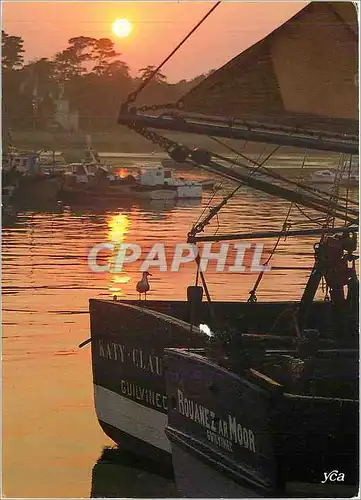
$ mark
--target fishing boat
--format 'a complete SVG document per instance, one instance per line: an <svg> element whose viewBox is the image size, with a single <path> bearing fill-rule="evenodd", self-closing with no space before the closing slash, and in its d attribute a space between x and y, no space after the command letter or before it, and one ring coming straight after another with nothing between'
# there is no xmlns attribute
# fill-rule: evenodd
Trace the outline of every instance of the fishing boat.
<svg viewBox="0 0 361 500"><path fill-rule="evenodd" d="M96 164L90 164L86 162L72 163L68 165L65 173L61 193L62 200L66 202L85 203L91 202L96 203L116 203L138 199L161 200L174 200L178 197L175 189L165 189L163 185L141 184L138 178L133 175L129 175L124 178L117 178L109 173L108 169Z"/></svg>
<svg viewBox="0 0 361 500"><path fill-rule="evenodd" d="M62 197L65 201L94 200L101 198L112 200L120 200L137 198L155 200L194 199L201 199L203 189L210 189L214 184L212 180L196 181L177 177L173 169L167 168L162 165L144 163L135 166L137 174L122 178L114 174L109 166L101 162L99 155L91 145L91 137L87 135L87 144L86 157L82 162L72 163L65 168L65 176L62 191Z"/></svg>
<svg viewBox="0 0 361 500"><path fill-rule="evenodd" d="M53 150L42 149L35 151L21 151L13 146L9 146L7 154L3 155L2 167L4 171L9 171L14 168L16 168L18 172L24 173L28 173L29 163L29 159L33 161L32 167L37 173L46 174L60 174L64 172L66 164L63 154L61 152Z"/></svg>
<svg viewBox="0 0 361 500"><path fill-rule="evenodd" d="M83 161L70 163L65 166L63 179L60 196L64 202L81 202L96 201L103 198L105 194L109 194L112 199L113 193L106 193L106 189L109 184L114 182L116 178L112 172L110 166L102 162L96 150L92 147L91 136L87 134L86 139L86 147Z"/></svg>
<svg viewBox="0 0 361 500"><path fill-rule="evenodd" d="M311 175L310 179L310 183L315 184L319 184L334 185L337 173L337 172L330 170L322 170L318 171ZM359 187L359 173L358 168L357 170L353 170L348 173L344 173L341 177L341 180L340 184L347 187Z"/></svg>
<svg viewBox="0 0 361 500"><path fill-rule="evenodd" d="M358 349L322 349L293 346L286 347L286 338L282 348L276 348L270 341L268 350L265 346L256 348L257 336L244 351L239 343L237 362L228 364L220 357L205 351L172 349L167 349L165 358L169 405L167 435L172 444L172 457L177 487L182 496L198 498L231 498L287 496L287 483L320 484L332 471L343 485L353 485L356 495L358 479L358 422L359 418L358 389ZM302 342L309 332L303 331Z"/></svg>
<svg viewBox="0 0 361 500"><path fill-rule="evenodd" d="M291 180L266 168L265 162L282 146L338 153L343 159L358 154L357 117L357 88L349 85L357 68L357 24L353 5L329 2L312 3L266 38L215 72L175 104L174 114L156 114L154 106L140 111L133 106L137 93L131 95L121 108L118 121L166 150L174 161L195 166L234 183L236 187L189 230L188 242L194 245L209 241L247 240L312 235L322 238L315 246L315 264L299 302L258 302L256 292L264 275L261 271L248 298L243 302L212 301L205 276L197 261L197 285L189 287L185 301L90 300L92 363L96 414L102 428L120 446L164 463L172 461L179 491L186 496L272 496L281 492L288 481L323 481L319 476L321 464L333 469L321 471L329 473L344 466L352 485L358 469L355 455L358 402L358 282L355 269L358 223L357 203L336 193L329 195L299 181ZM245 186L317 213L318 227L290 229L286 219L278 231L201 235L233 195ZM245 140L276 146L262 163L242 155L242 162L201 149L189 148L153 131L168 130ZM314 300L321 279L325 279L331 291L331 300ZM326 97L323 89L324 79L332 84ZM338 51L327 50L336 38ZM207 13L198 26L217 8L219 2ZM343 451L346 458L340 465L336 463ZM347 451L341 446L344 438L350 446ZM302 72L302 86L294 68ZM342 172L340 168L334 182L339 183ZM349 294L344 299L343 288L347 285ZM321 463L313 469L318 458Z"/></svg>
<svg viewBox="0 0 361 500"><path fill-rule="evenodd" d="M166 195L169 194L175 198L180 199L202 198L202 184L199 182L176 177L173 169L165 168L161 165L148 165L139 167L139 175L137 179L138 185L132 188L139 197L148 197L153 198L153 191L157 192L164 191Z"/></svg>
<svg viewBox="0 0 361 500"><path fill-rule="evenodd" d="M44 165L41 155L43 151L22 152L13 147L3 163L2 178L3 189L4 188L11 192L11 203L18 206L32 206L42 204L56 203L58 199L58 194L62 185L61 176L61 171L56 169L49 171L49 164Z"/></svg>
<svg viewBox="0 0 361 500"><path fill-rule="evenodd" d="M40 172L44 174L50 175L63 174L66 168L66 162L62 152L53 150L45 150L45 149L38 152L38 167Z"/></svg>
<svg viewBox="0 0 361 500"><path fill-rule="evenodd" d="M88 200L100 198L107 200L144 199L155 200L202 199L202 186L200 182L177 178L172 170L156 165L139 165L137 169L138 173L134 175L131 174L124 178L119 178L109 173L108 169L98 164L84 162L68 164L65 175L65 179L62 191L62 196L65 201Z"/></svg>
<svg viewBox="0 0 361 500"><path fill-rule="evenodd" d="M341 169L339 183L341 186L345 186L346 188L359 187L359 161L358 157L353 156L355 157L351 157L350 161L344 163ZM332 185L334 184L338 174L337 170L324 169L314 172L310 177L309 182L313 184L321 184Z"/></svg>
<svg viewBox="0 0 361 500"><path fill-rule="evenodd" d="M322 171L317 171L313 174L312 175L310 179L310 182L320 184L329 184L333 185L335 180L336 174L334 171L330 170L320 170Z"/></svg>

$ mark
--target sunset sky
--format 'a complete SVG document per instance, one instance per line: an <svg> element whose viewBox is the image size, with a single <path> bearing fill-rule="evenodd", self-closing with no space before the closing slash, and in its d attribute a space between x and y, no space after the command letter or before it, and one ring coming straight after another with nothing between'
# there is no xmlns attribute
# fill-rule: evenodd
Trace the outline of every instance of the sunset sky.
<svg viewBox="0 0 361 500"><path fill-rule="evenodd" d="M158 65L212 6L213 2L95 2L26 2L2 1L2 27L8 34L20 36L24 39L25 57L26 61L44 57L50 57L67 46L67 39L76 36L107 37L114 40L117 51L122 53L120 58L129 64L133 76L141 68L147 65ZM262 38L305 6L307 2L273 2L263 1L258 3L244 2L223 2L165 67L163 71L170 82L193 77L210 69L220 67L235 55ZM126 18L133 24L133 30L127 38L116 38L112 33L111 24L118 18Z"/></svg>

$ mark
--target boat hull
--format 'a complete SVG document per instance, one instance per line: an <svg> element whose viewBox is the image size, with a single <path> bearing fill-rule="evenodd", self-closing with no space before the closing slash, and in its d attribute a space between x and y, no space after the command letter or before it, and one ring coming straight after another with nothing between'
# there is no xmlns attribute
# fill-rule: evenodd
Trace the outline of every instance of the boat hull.
<svg viewBox="0 0 361 500"><path fill-rule="evenodd" d="M338 471L343 474L342 484L356 486L358 481L358 399L341 399L337 397L316 397L300 394L286 393L282 385L259 372L246 370L237 374L224 368L207 357L184 350L166 349L165 362L169 408L167 434L172 444L173 464L177 487L182 496L191 497L233 498L238 497L283 495L288 483L313 483L320 484L331 471ZM345 353L339 351L332 362L336 366L344 355L343 371L351 374L350 384L357 388L358 372L357 365L358 353L356 349ZM339 381L336 375L330 386L336 385ZM317 372L316 381L322 376Z"/></svg>
<svg viewBox="0 0 361 500"><path fill-rule="evenodd" d="M100 424L108 436L122 447L154 460L169 463L170 446L164 432L167 420L167 399L166 395L163 362L163 353L165 345L184 346L189 342L201 345L205 342L199 334L190 332L188 324L158 312L142 308L136 305L105 301L92 300L90 304L94 393L95 409Z"/></svg>
<svg viewBox="0 0 361 500"><path fill-rule="evenodd" d="M172 466L170 452L170 445L164 434L167 418L163 412L153 410L133 401L117 392L107 389L100 385L94 384L94 400L97 417L100 425L106 435L124 449L134 452L138 455L155 462L161 463L170 469Z"/></svg>
<svg viewBox="0 0 361 500"><path fill-rule="evenodd" d="M310 182L313 184L323 184L331 186L335 184L337 179L337 184L347 187L359 187L359 175L354 173L349 173L346 171L338 181L336 172L328 171L320 171L322 172L317 172L313 174L310 178Z"/></svg>
<svg viewBox="0 0 361 500"><path fill-rule="evenodd" d="M158 200L172 200L176 199L176 194L177 194L175 190L168 189L144 188L140 188L138 189L134 189L133 194L136 197L141 199Z"/></svg>
<svg viewBox="0 0 361 500"><path fill-rule="evenodd" d="M62 181L60 176L49 177L47 176L24 176L19 179L17 188L14 191L11 201L15 206L40 206L44 204L56 203L58 199Z"/></svg>
<svg viewBox="0 0 361 500"><path fill-rule="evenodd" d="M182 497L191 498L257 498L264 497L263 493L255 491L249 485L236 482L222 470L218 470L213 462L199 459L196 449L191 449L185 445L185 441L180 441L173 433L173 436L168 429L168 435L172 443L172 458L173 468L176 473L176 482L177 490L181 493Z"/></svg>
<svg viewBox="0 0 361 500"><path fill-rule="evenodd" d="M270 412L272 401L272 393L245 380L195 354L187 355L180 350L166 350L166 368L167 391L169 401L168 424L166 432L172 444L172 456L177 488L183 496L204 498L265 497L277 491L277 466L274 443L270 431ZM239 405L241 396L243 404Z"/></svg>
<svg viewBox="0 0 361 500"><path fill-rule="evenodd" d="M116 301L92 299L90 303L91 336L92 342L92 362L96 413L100 423L107 435L117 443L131 451L159 460L169 455L170 449L164 440L164 435L168 405L166 395L163 361L164 347L202 347L206 340L194 332L190 333L190 311L187 301ZM243 332L269 333L269 324L274 324L277 317L277 332L288 333L290 320L284 312L287 309L292 310L296 303L258 303L213 302L213 311L222 324L231 321ZM309 315L310 326L326 330L330 315L328 311L330 303L315 303ZM207 303L201 303L194 324L204 323L212 327L212 317ZM139 414L138 424L129 421L129 415ZM160 436L160 442L155 442L151 436ZM144 434L142 428L149 430Z"/></svg>
<svg viewBox="0 0 361 500"><path fill-rule="evenodd" d="M60 194L62 201L69 203L85 203L92 202L90 203L116 204L125 200L131 201L133 198L130 193L129 187L123 186L107 188L94 186L93 189L85 184L83 186L79 185L70 186L68 185L64 185Z"/></svg>

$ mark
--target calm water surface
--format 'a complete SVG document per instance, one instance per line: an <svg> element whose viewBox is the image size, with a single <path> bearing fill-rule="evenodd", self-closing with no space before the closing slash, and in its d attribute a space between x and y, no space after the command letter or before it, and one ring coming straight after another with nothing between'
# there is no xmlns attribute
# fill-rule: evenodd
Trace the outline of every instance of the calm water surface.
<svg viewBox="0 0 361 500"><path fill-rule="evenodd" d="M154 470L146 471L117 452L110 453L96 466L105 448L113 445L98 426L93 406L91 363L89 346L78 350L78 344L89 337L88 299L92 297L118 297L136 298L135 285L140 276L140 261L126 265L118 272L93 273L88 267L87 258L90 248L98 243L136 243L142 246L142 261L154 243L165 242L168 271L161 272L156 266L150 269L152 275L150 297L154 299L185 299L187 286L195 282L195 263L184 265L178 273L169 271L175 244L185 242L187 232L207 206L211 194L205 193L201 203L166 204L157 202L131 203L117 206L92 208L60 207L47 211L21 211L12 221L5 221L3 233L3 493L9 497L75 497L104 496L171 496L175 494L171 480L156 475ZM273 269L265 275L258 291L259 300L299 299L313 261L313 245L318 238L290 238L281 242L272 262ZM206 234L241 231L280 230L290 204L244 188L226 206L206 230ZM216 272L214 262L209 265L206 276L212 298L222 300L246 300L258 274L250 268L256 241L247 241L254 246L246 252L244 273ZM109 264L112 272L116 251L101 253L100 262ZM275 240L265 240L262 259L267 258ZM213 200L210 206L215 205L231 187L223 184L223 189ZM234 249L230 246L226 264L233 265ZM304 218L295 208L290 221L295 222Z"/></svg>

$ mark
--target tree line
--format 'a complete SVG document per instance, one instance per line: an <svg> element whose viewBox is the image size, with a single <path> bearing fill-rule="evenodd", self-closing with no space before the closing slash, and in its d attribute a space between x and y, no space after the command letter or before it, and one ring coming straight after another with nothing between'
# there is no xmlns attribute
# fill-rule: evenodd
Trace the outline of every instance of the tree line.
<svg viewBox="0 0 361 500"><path fill-rule="evenodd" d="M136 77L131 77L128 64L121 59L121 54L116 51L113 42L107 38L96 38L80 36L69 39L67 47L50 58L39 58L24 64L24 40L19 36L10 35L2 30L2 83L3 97L2 101L3 129L10 128L14 130L45 129L52 125L55 109L55 100L66 99L70 105L70 109L79 111L79 128L85 130L90 128L94 130L108 130L116 126L116 118L120 103L144 81L156 67L151 65L140 68ZM188 81L182 80L174 84L168 83L165 74L158 73L140 94L136 104L142 105L174 102L207 76L203 74Z"/></svg>

